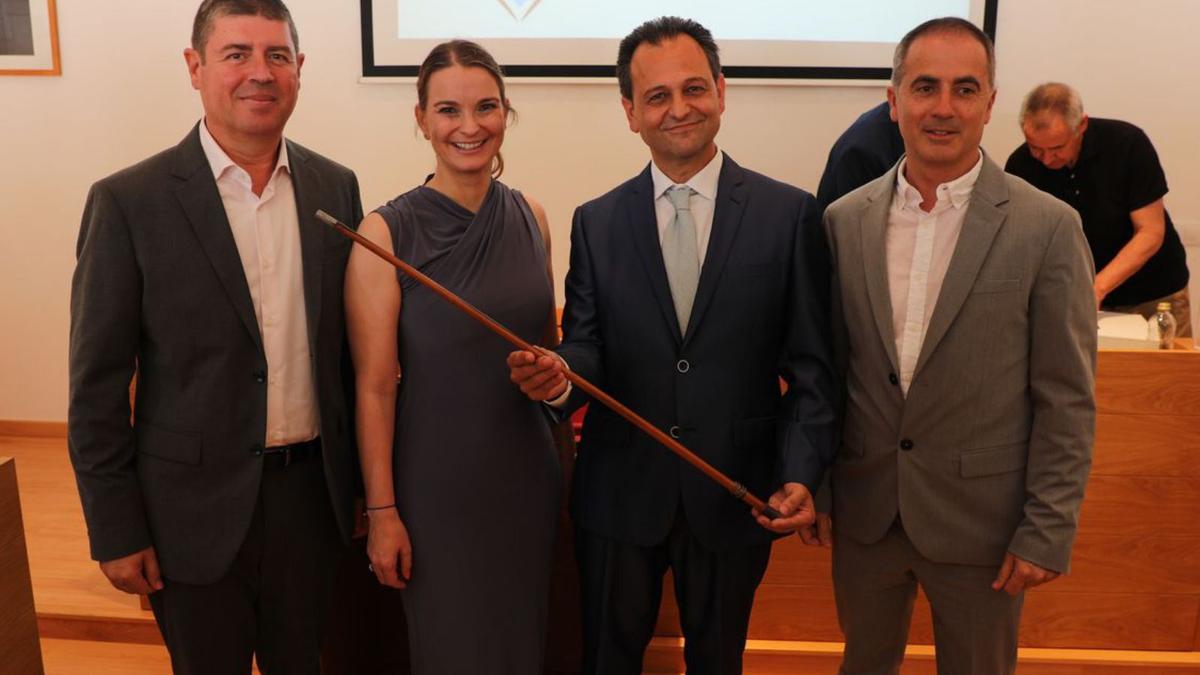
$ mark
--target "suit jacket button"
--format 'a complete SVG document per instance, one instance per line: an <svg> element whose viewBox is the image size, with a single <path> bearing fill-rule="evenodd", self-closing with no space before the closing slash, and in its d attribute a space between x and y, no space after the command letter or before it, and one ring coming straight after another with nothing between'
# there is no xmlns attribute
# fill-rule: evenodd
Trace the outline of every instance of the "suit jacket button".
<svg viewBox="0 0 1200 675"><path fill-rule="evenodd" d="M668 431L671 438L676 439L680 438L681 431L678 426L671 426Z"/></svg>
<svg viewBox="0 0 1200 675"><path fill-rule="evenodd" d="M914 443L909 439L902 439L899 446L901 450L906 451L910 450L914 447Z"/></svg>
<svg viewBox="0 0 1200 675"><path fill-rule="evenodd" d="M889 382L893 385L899 385L899 380L898 376L894 373L889 373L888 378Z"/></svg>
<svg viewBox="0 0 1200 675"><path fill-rule="evenodd" d="M264 452L262 444L257 443L252 445L250 451L253 456L257 457L262 456L263 452Z"/></svg>
<svg viewBox="0 0 1200 675"><path fill-rule="evenodd" d="M256 382L260 383L265 383L266 379L266 372L260 369L254 371L253 375Z"/></svg>
<svg viewBox="0 0 1200 675"><path fill-rule="evenodd" d="M677 362L676 366L678 373L685 373L689 372L690 368L690 363L686 359L682 359Z"/></svg>

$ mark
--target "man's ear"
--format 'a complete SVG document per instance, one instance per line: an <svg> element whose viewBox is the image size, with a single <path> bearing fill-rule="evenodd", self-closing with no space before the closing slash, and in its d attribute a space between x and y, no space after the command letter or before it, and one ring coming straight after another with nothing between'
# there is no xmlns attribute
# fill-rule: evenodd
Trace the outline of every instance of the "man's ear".
<svg viewBox="0 0 1200 675"><path fill-rule="evenodd" d="M183 54L193 88L199 90L199 75L198 70L201 65L203 60L201 54L193 48L189 47L184 50Z"/></svg>
<svg viewBox="0 0 1200 675"><path fill-rule="evenodd" d="M621 102L626 115L630 130L635 133L640 133L640 125L634 114L634 109L635 105L632 100L622 97Z"/></svg>

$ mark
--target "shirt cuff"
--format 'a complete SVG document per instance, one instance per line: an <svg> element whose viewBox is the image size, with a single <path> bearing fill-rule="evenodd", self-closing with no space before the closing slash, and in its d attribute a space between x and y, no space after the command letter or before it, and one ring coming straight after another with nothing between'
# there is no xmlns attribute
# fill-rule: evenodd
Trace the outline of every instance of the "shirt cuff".
<svg viewBox="0 0 1200 675"><path fill-rule="evenodd" d="M573 390L573 386L571 382L567 382L567 386L563 393L556 398L543 402L547 405L557 410L562 410L566 405L569 397Z"/></svg>

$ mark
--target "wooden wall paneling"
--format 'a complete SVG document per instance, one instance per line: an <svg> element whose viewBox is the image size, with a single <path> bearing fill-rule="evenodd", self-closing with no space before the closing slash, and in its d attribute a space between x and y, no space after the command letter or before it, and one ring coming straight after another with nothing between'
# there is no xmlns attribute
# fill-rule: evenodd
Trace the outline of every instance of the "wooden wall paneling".
<svg viewBox="0 0 1200 675"><path fill-rule="evenodd" d="M1091 476L1080 514L1080 533L1117 533L1132 537L1152 535L1200 537L1200 477L1110 476Z"/></svg>
<svg viewBox="0 0 1200 675"><path fill-rule="evenodd" d="M1073 550L1071 572L1045 588L1057 592L1184 594L1200 596L1200 539L1189 536L1175 536L1156 534L1135 534L1107 532L1091 527L1081 530Z"/></svg>
<svg viewBox="0 0 1200 675"><path fill-rule="evenodd" d="M791 536L777 540L772 547L771 559L762 585L780 584L801 585L829 585L831 581L831 549L804 545L798 536Z"/></svg>
<svg viewBox="0 0 1200 675"><path fill-rule="evenodd" d="M1200 611L1200 596L1192 594L1118 593L1108 592L1059 592L1050 585L1027 594L1022 623L1021 645L1028 647L1145 650L1190 650L1194 647L1197 615ZM830 587L776 585L759 589L748 635L751 639L837 642L843 639L837 624L836 610ZM917 596L909 636L909 644L933 644L933 634L930 608L922 593ZM665 637L680 637L673 593L666 587L656 635Z"/></svg>
<svg viewBox="0 0 1200 675"><path fill-rule="evenodd" d="M16 476L15 463L12 458L0 458L0 667L7 672L38 675L44 672L38 636L38 629Z"/></svg>
<svg viewBox="0 0 1200 675"><path fill-rule="evenodd" d="M1097 410L1102 413L1162 414L1196 414L1200 399L1200 351L1165 351L1103 350L1098 361L1097 374Z"/></svg>
<svg viewBox="0 0 1200 675"><path fill-rule="evenodd" d="M1067 593L1054 591L1052 584L1028 593L1023 613L1020 645L1025 646L1090 649L1159 650L1189 650L1193 648L1196 617L1200 609L1200 596L1179 594Z"/></svg>
<svg viewBox="0 0 1200 675"><path fill-rule="evenodd" d="M1145 415L1102 413L1097 416L1096 441L1091 475L1174 476L1200 476L1200 415ZM1200 399L1194 403L1200 411Z"/></svg>
<svg viewBox="0 0 1200 675"><path fill-rule="evenodd" d="M0 436L15 436L49 438L66 438L66 422L31 421L25 420L0 420Z"/></svg>

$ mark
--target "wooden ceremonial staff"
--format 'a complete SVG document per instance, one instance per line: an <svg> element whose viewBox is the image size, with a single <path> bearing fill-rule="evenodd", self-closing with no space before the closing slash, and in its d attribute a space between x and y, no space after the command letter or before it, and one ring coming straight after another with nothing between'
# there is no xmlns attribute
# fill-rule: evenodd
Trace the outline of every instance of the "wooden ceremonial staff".
<svg viewBox="0 0 1200 675"><path fill-rule="evenodd" d="M771 520L782 517L780 513L749 492L745 486L733 480L630 409L573 371L566 368L563 372L567 380L647 434L706 475L735 497L758 511ZM464 312L518 349L537 354L539 350L429 277L323 211L318 209L315 216L341 234L360 244Z"/></svg>

